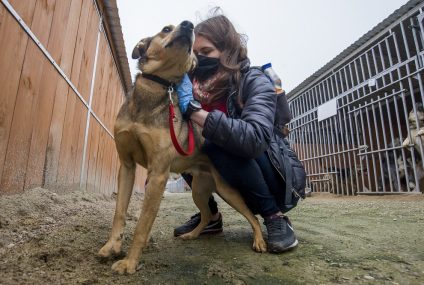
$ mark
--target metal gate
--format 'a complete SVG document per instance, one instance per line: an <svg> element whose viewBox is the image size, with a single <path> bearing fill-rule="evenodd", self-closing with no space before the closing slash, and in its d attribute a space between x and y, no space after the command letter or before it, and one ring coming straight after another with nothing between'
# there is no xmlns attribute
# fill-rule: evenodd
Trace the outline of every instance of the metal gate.
<svg viewBox="0 0 424 285"><path fill-rule="evenodd" d="M349 195L361 194L418 193L424 189L424 108L424 36L422 2L421 6L402 17L385 32L380 32L373 40L361 45L353 55L343 63L328 71L319 81L309 85L303 92L289 98L290 107L294 118L289 126L291 130L289 138L308 171L308 185L313 191Z"/></svg>

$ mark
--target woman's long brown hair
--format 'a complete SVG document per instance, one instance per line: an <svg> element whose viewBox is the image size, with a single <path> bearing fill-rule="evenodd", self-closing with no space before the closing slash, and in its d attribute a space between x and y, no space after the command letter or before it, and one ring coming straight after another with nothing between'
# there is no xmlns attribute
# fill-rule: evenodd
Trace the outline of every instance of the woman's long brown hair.
<svg viewBox="0 0 424 285"><path fill-rule="evenodd" d="M237 32L234 26L227 17L221 14L216 14L221 13L220 8L213 8L213 16L203 21L197 25L194 30L195 35L202 36L209 40L221 52L220 59L221 65L217 73L218 77L215 84L209 88L212 90L204 90L211 94L207 103L212 105L227 96L232 83L237 87L238 87L240 80L241 74L240 70L242 62L247 59L247 49L246 45L247 37L244 35Z"/></svg>

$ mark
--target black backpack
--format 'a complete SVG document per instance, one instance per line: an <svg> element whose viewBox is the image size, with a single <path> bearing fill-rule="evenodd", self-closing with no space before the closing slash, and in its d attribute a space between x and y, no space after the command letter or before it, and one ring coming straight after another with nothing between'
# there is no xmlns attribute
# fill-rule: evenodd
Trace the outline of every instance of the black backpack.
<svg viewBox="0 0 424 285"><path fill-rule="evenodd" d="M280 145L280 150L283 156L284 172L286 184L285 194L283 206L281 210L285 213L292 209L296 206L300 199L306 199L305 187L306 189L306 173L305 169L303 165L298 158L296 153L290 146L289 142L286 138L282 138L283 142Z"/></svg>

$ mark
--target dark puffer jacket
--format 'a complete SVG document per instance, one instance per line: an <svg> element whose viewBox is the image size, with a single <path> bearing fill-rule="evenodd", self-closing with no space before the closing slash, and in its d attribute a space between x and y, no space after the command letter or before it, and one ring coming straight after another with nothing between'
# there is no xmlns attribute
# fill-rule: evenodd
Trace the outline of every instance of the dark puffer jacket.
<svg viewBox="0 0 424 285"><path fill-rule="evenodd" d="M203 136L207 139L230 152L243 157L254 158L263 153L268 147L273 135L273 129L276 106L276 98L273 86L265 75L261 71L252 69L246 73L241 92L244 105L242 111L232 103L236 100L237 92L233 90L227 101L228 118L222 111L213 111L209 113L205 122L203 130Z"/></svg>
<svg viewBox="0 0 424 285"><path fill-rule="evenodd" d="M262 71L246 66L242 70L241 88L239 93L238 88L234 88L227 100L228 117L222 111L213 111L209 113L205 122L203 130L203 136L207 139L228 151L236 155L252 159L257 157L266 151L272 163L284 179L284 167L280 148L280 144L284 143L281 137L274 133L274 123L276 110L277 98L273 85ZM241 96L243 107L238 109L237 96ZM286 105L282 110L289 110L286 99L284 101ZM292 115L288 114L284 117L288 118L286 124L290 119Z"/></svg>

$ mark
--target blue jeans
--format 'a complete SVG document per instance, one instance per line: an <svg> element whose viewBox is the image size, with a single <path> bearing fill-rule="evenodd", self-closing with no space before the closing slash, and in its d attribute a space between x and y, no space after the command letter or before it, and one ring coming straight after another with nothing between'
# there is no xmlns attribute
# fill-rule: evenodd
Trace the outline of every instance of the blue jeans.
<svg viewBox="0 0 424 285"><path fill-rule="evenodd" d="M255 214L259 214L263 217L267 217L280 211L279 204L283 203L285 185L284 181L272 165L266 153L254 159L243 158L227 152L222 148L206 140L201 150L207 154L217 170L227 183L236 189L240 192L250 210Z"/></svg>

